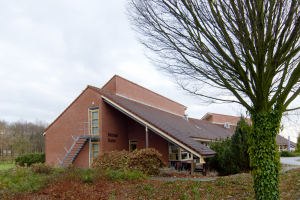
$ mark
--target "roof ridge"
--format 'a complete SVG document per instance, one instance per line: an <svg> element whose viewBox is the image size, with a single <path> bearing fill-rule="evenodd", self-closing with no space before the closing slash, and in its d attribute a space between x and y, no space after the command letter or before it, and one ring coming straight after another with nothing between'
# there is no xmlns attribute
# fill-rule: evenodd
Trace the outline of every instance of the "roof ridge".
<svg viewBox="0 0 300 200"><path fill-rule="evenodd" d="M118 75L114 75L115 78L115 76L120 78L135 85L140 87L159 96L171 101L185 107L186 108L188 107L175 101L164 96L153 91L138 84L133 82Z"/></svg>

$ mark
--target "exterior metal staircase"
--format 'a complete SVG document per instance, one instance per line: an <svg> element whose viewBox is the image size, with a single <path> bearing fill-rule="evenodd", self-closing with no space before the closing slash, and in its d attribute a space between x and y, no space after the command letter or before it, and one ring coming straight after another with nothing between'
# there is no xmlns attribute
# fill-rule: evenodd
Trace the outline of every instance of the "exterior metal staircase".
<svg viewBox="0 0 300 200"><path fill-rule="evenodd" d="M90 123L86 122L82 123L78 123L76 127L64 146L58 155L57 158L60 164L59 167L66 167L70 165L75 159L82 149L87 141L90 139L100 139L100 136L94 135L90 135Z"/></svg>

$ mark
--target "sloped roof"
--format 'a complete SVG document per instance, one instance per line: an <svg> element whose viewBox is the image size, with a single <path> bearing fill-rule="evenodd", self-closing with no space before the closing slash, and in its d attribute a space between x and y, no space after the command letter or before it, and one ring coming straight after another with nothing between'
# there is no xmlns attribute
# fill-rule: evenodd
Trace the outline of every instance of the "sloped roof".
<svg viewBox="0 0 300 200"><path fill-rule="evenodd" d="M276 137L276 141L278 145L288 145L288 139L287 139L280 135L277 135ZM290 140L290 145L296 147L297 145L297 144L291 141Z"/></svg>
<svg viewBox="0 0 300 200"><path fill-rule="evenodd" d="M197 135L201 139L201 131L190 122L177 115L172 114L137 102L130 100L109 92L100 89L93 86L93 89L101 93L106 97L119 105L123 108L127 110L156 127L176 140L197 152L203 156L215 155L217 153L191 138ZM205 139L207 135L203 136Z"/></svg>
<svg viewBox="0 0 300 200"><path fill-rule="evenodd" d="M202 138L215 140L217 137L217 139L222 138L224 139L228 137L227 136L231 137L234 133L234 131L230 129L226 129L214 124L213 123L202 120L191 118L189 118L189 121L198 127L201 128L199 132L194 134L192 137L197 138Z"/></svg>

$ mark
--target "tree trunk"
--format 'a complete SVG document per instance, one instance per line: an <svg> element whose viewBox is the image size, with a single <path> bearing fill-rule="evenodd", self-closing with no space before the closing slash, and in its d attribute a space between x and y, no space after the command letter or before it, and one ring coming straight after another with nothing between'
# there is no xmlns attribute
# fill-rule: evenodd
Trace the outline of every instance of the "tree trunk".
<svg viewBox="0 0 300 200"><path fill-rule="evenodd" d="M281 114L278 110L272 110L269 112L258 112L253 109L251 112L252 127L252 131L248 135L248 139L250 146L249 150L250 160L250 165L252 168L252 174L254 182L255 198L258 200L265 199L263 200L270 199L274 200L279 199L279 181L280 159L278 152L278 146L275 139L279 131L280 126Z"/></svg>

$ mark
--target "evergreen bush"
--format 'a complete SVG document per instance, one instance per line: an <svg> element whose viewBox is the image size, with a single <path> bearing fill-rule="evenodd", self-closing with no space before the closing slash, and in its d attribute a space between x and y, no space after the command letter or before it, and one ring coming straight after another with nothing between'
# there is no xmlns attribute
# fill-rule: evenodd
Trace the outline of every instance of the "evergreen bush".
<svg viewBox="0 0 300 200"><path fill-rule="evenodd" d="M280 157L295 157L295 154L291 152L287 151L281 151L280 153L279 151Z"/></svg>
<svg viewBox="0 0 300 200"><path fill-rule="evenodd" d="M297 139L297 145L295 151L296 153L300 153L300 133Z"/></svg>
<svg viewBox="0 0 300 200"><path fill-rule="evenodd" d="M243 116L241 119L238 123L235 132L232 136L230 140L229 136L225 139L221 139L217 141L211 143L210 148L218 153L214 156L209 158L205 158L205 162L209 162L210 167L218 171L219 175L227 175L234 174L238 173L242 171L250 171L250 159L248 151L249 147L248 140L248 132L251 131L251 127L245 120Z"/></svg>
<svg viewBox="0 0 300 200"><path fill-rule="evenodd" d="M233 159L236 166L238 167L239 171L249 171L250 169L250 157L248 151L248 150L250 146L248 142L248 134L251 130L251 126L248 124L243 116L241 116L241 120L237 123L237 126L235 132L232 136L231 139L232 141L231 146L231 150L233 154Z"/></svg>
<svg viewBox="0 0 300 200"><path fill-rule="evenodd" d="M208 158L205 159L206 162L209 162L210 167L218 171L219 175L224 175L235 174L239 172L238 168L235 164L234 154L231 150L231 146L232 140L228 137L225 139L220 139L219 141L213 142L210 144L210 148L214 150L217 154L215 156Z"/></svg>
<svg viewBox="0 0 300 200"><path fill-rule="evenodd" d="M45 153L26 153L28 154L24 154L19 156L15 159L15 162L19 164L21 166L25 166L25 162L26 163L28 167L35 163L45 163Z"/></svg>

